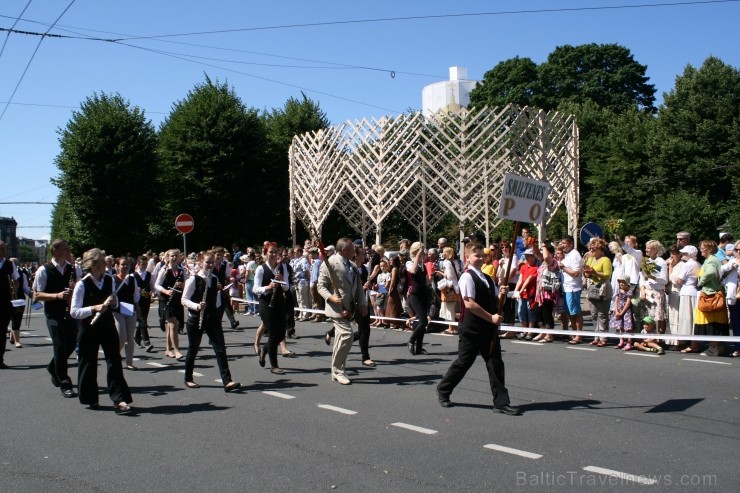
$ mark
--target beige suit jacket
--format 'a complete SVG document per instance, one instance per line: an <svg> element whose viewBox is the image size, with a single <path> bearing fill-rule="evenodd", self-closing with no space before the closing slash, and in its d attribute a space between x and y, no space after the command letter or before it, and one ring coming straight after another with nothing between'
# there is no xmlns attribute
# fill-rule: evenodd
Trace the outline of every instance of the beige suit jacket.
<svg viewBox="0 0 740 493"><path fill-rule="evenodd" d="M317 289L320 295L326 300L325 311L325 316L333 318L342 318L342 311L347 310L354 315L357 308L361 306L367 306L367 300L362 288L360 272L350 261L350 265L354 272L354 278L351 282L344 264L344 259L338 254L334 254L327 260L323 262L320 268L317 283ZM342 298L342 304L331 303L328 298L337 292ZM331 267L335 275L336 285L330 274L327 262Z"/></svg>

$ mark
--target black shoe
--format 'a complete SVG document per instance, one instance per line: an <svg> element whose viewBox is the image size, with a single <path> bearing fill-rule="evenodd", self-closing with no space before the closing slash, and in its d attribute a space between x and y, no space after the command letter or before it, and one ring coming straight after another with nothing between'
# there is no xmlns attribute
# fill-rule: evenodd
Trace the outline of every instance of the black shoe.
<svg viewBox="0 0 740 493"><path fill-rule="evenodd" d="M114 406L114 410L117 415L126 415L131 413L132 412L132 408L127 404L122 402Z"/></svg>
<svg viewBox="0 0 740 493"><path fill-rule="evenodd" d="M419 355L423 355L428 354L426 350L422 348L417 348L416 350L416 354Z"/></svg>
<svg viewBox="0 0 740 493"><path fill-rule="evenodd" d="M408 349L410 353L410 354L415 356L417 354L415 344L411 342L409 342L408 345Z"/></svg>
<svg viewBox="0 0 740 493"><path fill-rule="evenodd" d="M224 387L224 391L228 393L237 390L241 388L241 384L238 382L234 382L232 381Z"/></svg>
<svg viewBox="0 0 740 493"><path fill-rule="evenodd" d="M512 407L508 405L503 405L505 406L494 406L493 411L496 412L504 414L513 416L522 414L521 413L521 412L518 408Z"/></svg>
<svg viewBox="0 0 740 493"><path fill-rule="evenodd" d="M332 337L329 331L327 331L324 336L324 340L326 344L327 345L331 345L331 341Z"/></svg>
<svg viewBox="0 0 740 493"><path fill-rule="evenodd" d="M89 406L86 408L90 410L94 410L96 411L100 409L100 407L98 403L95 403L87 405Z"/></svg>
<svg viewBox="0 0 740 493"><path fill-rule="evenodd" d="M73 389L69 388L70 389L64 389L60 392L62 393L63 397L68 398L73 398L77 397L77 393L75 393Z"/></svg>
<svg viewBox="0 0 740 493"><path fill-rule="evenodd" d="M450 401L449 396L444 395L437 390L437 394L439 402L441 406L441 407L448 408L453 406L452 402Z"/></svg>
<svg viewBox="0 0 740 493"><path fill-rule="evenodd" d="M291 331L288 335L288 338L293 339L298 339L300 338L296 333L295 331Z"/></svg>
<svg viewBox="0 0 740 493"><path fill-rule="evenodd" d="M6 364L4 362L0 362L0 369L9 369L10 367Z"/></svg>
<svg viewBox="0 0 740 493"><path fill-rule="evenodd" d="M239 323L238 321L235 321L231 322L231 327L232 329L236 329L239 325Z"/></svg>
<svg viewBox="0 0 740 493"><path fill-rule="evenodd" d="M265 367L265 362L266 352L264 348L260 348L259 355L259 364L261 367Z"/></svg>
<svg viewBox="0 0 740 493"><path fill-rule="evenodd" d="M148 352L152 352L154 350L154 346L150 343L147 343L145 347L145 351Z"/></svg>

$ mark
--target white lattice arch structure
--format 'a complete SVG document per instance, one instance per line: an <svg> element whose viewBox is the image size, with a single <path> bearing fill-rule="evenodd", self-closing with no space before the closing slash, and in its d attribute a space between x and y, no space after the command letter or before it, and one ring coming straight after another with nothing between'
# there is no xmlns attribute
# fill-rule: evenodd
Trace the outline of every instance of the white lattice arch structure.
<svg viewBox="0 0 740 493"><path fill-rule="evenodd" d="M296 218L300 220L313 237L320 237L323 222L334 207L364 239L374 228L377 243L381 242L382 222L395 209L418 230L420 239L426 243L426 234L450 212L463 224L467 223L484 232L490 242L490 231L502 221L496 218L505 174L510 173L550 182L547 211L548 221L563 204L567 208L569 233L576 238L579 209L579 136L574 115L510 105L502 108L463 109L453 113L441 112L429 120L420 113L395 117L348 122L326 129L294 136L290 151L290 205L292 234L295 241ZM539 224L539 229L543 235L546 225Z"/></svg>

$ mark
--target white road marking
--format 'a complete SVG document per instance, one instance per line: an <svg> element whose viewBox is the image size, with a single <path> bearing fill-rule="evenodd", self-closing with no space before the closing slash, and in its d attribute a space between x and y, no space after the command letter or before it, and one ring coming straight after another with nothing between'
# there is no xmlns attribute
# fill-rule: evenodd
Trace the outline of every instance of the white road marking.
<svg viewBox="0 0 740 493"><path fill-rule="evenodd" d="M583 347L579 347L574 345L570 345L565 347L568 349L580 350L585 351L597 351L597 349L593 348Z"/></svg>
<svg viewBox="0 0 740 493"><path fill-rule="evenodd" d="M349 415L354 415L358 413L355 411L330 405L320 404L318 404L318 407L321 408Z"/></svg>
<svg viewBox="0 0 740 493"><path fill-rule="evenodd" d="M659 358L660 356L656 354L651 354L638 352L628 351L630 352L625 352L625 354L633 356L638 356L655 358Z"/></svg>
<svg viewBox="0 0 740 493"><path fill-rule="evenodd" d="M539 459L543 457L543 455L534 453L512 448L494 444L488 444L483 446L485 448L502 452L520 456L531 459Z"/></svg>
<svg viewBox="0 0 740 493"><path fill-rule="evenodd" d="M156 362L147 362L146 364L153 367L162 368L167 367L170 365L163 364Z"/></svg>
<svg viewBox="0 0 740 493"><path fill-rule="evenodd" d="M48 337L43 338L48 341L52 341L52 339Z"/></svg>
<svg viewBox="0 0 740 493"><path fill-rule="evenodd" d="M193 376L199 377L203 377L204 375L197 372L193 372ZM185 370L178 370L179 373L185 373Z"/></svg>
<svg viewBox="0 0 740 493"><path fill-rule="evenodd" d="M511 343L516 344L530 345L539 346L543 346L545 345L538 342L520 341L511 341Z"/></svg>
<svg viewBox="0 0 740 493"><path fill-rule="evenodd" d="M627 473L594 466L587 466L582 469L586 471L614 477L642 484L649 485L656 484L658 480L648 478L644 476L639 476Z"/></svg>
<svg viewBox="0 0 740 493"><path fill-rule="evenodd" d="M692 361L699 362L716 364L725 365L732 365L732 363L726 362L715 361L704 359L683 358L682 359L682 360L687 361Z"/></svg>
<svg viewBox="0 0 740 493"><path fill-rule="evenodd" d="M391 423L391 425L401 428L421 433L430 435L438 433L438 431L404 423L397 422L395 423Z"/></svg>
<svg viewBox="0 0 740 493"><path fill-rule="evenodd" d="M263 395L264 394L288 400L293 399L295 399L295 396L278 392L272 391L263 391Z"/></svg>

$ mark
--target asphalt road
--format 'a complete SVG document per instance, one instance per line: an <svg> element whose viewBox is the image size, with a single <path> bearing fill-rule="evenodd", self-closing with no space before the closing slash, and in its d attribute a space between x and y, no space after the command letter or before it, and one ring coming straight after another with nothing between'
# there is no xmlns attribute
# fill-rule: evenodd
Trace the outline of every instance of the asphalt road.
<svg viewBox="0 0 740 493"><path fill-rule="evenodd" d="M508 386L513 403L525 412L519 417L494 414L484 365L479 359L451 397L456 406L446 409L438 405L434 388L456 354L456 337L433 334L427 336L428 355L411 357L406 348L408 334L374 328L371 337L371 355L378 365L375 369L362 368L357 344L347 362L352 385L342 386L329 380L330 349L322 339L328 324L298 323L299 340L288 342L299 357L280 361L287 374L278 377L259 367L251 346L258 317L238 316L243 330L225 331L232 375L245 386L237 393L223 393L211 348L204 345L196 365L198 389L186 389L183 384L183 364L164 357L162 333L154 328L155 353L136 352L138 371L124 372L134 395L134 416L116 416L106 395L101 395L101 411L89 411L75 399L64 399L50 383L45 367L52 353L42 313L34 314L22 337L23 349L9 348L4 361L13 368L0 371L0 460L0 492L322 491L398 491L411 492L486 491L735 491L740 481L740 361L671 353L661 356L603 348L503 341ZM76 363L71 359L70 375L76 384ZM105 384L103 367L99 368L99 383Z"/></svg>

